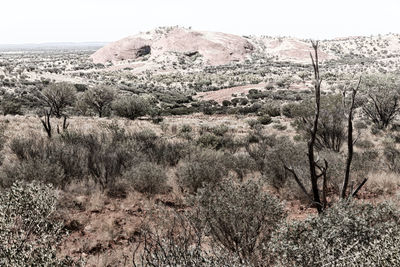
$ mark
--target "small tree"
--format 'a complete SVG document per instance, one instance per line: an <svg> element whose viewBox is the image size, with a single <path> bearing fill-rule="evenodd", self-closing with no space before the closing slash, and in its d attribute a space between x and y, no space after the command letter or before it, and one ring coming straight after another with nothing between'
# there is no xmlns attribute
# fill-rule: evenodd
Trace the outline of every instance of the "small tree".
<svg viewBox="0 0 400 267"><path fill-rule="evenodd" d="M99 117L101 117L110 109L112 101L114 100L115 96L115 92L112 88L103 86L98 87L92 88L86 91L83 96L84 101L87 105L98 113Z"/></svg>
<svg viewBox="0 0 400 267"><path fill-rule="evenodd" d="M144 98L137 96L127 96L129 97L125 97L115 100L112 104L112 108L116 113L119 116L128 118L132 120L133 120L141 116L143 116L149 113L151 109L149 101Z"/></svg>
<svg viewBox="0 0 400 267"><path fill-rule="evenodd" d="M51 108L53 114L58 118L59 118L63 115L64 109L68 106L73 104L75 100L76 94L76 89L74 85L67 83L64 82L52 84L47 87L42 91L41 98L45 103L45 105Z"/></svg>
<svg viewBox="0 0 400 267"><path fill-rule="evenodd" d="M363 86L367 96L367 101L363 106L363 110L366 116L376 125L381 129L385 128L392 122L395 117L400 111L400 106L399 102L400 96L400 81L393 76L389 75L385 76L379 75L375 75L366 77L363 82Z"/></svg>
<svg viewBox="0 0 400 267"><path fill-rule="evenodd" d="M310 181L312 189L312 195L309 194L303 182L302 182L294 168L284 163L284 168L292 174L296 182L304 193L320 214L323 211L327 205L327 174L328 164L327 160L324 160L324 165L319 164L319 156L316 157L314 151L317 143L318 137L319 121L321 113L321 84L322 80L320 76L318 58L318 42L312 42L315 57L311 53L311 58L313 66L315 79L314 83L315 91L315 111L311 127L309 130L309 134L310 138L307 144L308 149L307 154L310 173ZM346 163L346 168L344 180L341 192L341 197L345 199L348 184L350 177L350 170L353 153L353 124L352 126L353 113L355 106L355 96L360 85L360 81L356 88L352 88L352 94L351 103L348 115L348 155ZM354 196L363 185L365 184L366 180L364 180L352 194ZM322 178L322 188L320 188L319 178Z"/></svg>

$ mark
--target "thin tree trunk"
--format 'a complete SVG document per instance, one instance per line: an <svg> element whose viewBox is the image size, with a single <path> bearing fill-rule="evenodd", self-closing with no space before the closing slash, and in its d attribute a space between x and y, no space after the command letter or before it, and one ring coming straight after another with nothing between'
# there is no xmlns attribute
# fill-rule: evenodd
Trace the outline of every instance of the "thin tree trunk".
<svg viewBox="0 0 400 267"><path fill-rule="evenodd" d="M353 118L353 114L355 103L355 98L359 87L361 82L361 76L360 78L357 87L352 89L351 105L349 110L348 119L348 141L347 139L348 147L348 153L346 161L345 178L344 176L343 184L341 192L341 197L342 199L346 198L347 194L346 195L348 185L350 178L350 172L351 164L353 156L353 144L354 146L353 137L353 124L352 122Z"/></svg>
<svg viewBox="0 0 400 267"><path fill-rule="evenodd" d="M318 53L318 42L312 42L313 47L315 56L315 62L311 52L310 54L314 70L315 80L315 112L312 130L311 131L311 136L308 142L308 158L309 162L310 174L312 189L314 202L316 206L318 213L322 213L322 207L319 194L318 183L318 177L316 171L316 164L314 154L314 149L318 127L318 123L320 112L320 91L321 81L319 72Z"/></svg>

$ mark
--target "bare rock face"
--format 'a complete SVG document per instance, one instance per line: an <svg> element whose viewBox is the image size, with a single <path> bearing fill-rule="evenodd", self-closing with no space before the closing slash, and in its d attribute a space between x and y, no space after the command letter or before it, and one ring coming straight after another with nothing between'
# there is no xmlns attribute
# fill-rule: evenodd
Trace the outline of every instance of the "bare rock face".
<svg viewBox="0 0 400 267"><path fill-rule="evenodd" d="M109 44L95 52L91 57L94 63L103 63L110 62L117 63L126 60L134 60L144 56L149 55L150 59L159 59L172 54L180 54L191 57L196 56L201 56L205 65L218 65L227 64L234 61L241 61L247 58L254 49L253 44L243 37L235 35L215 32L206 32L196 31L189 29L174 27L172 28L160 28L153 31L132 36L123 39Z"/></svg>
<svg viewBox="0 0 400 267"><path fill-rule="evenodd" d="M118 41L105 46L93 54L91 57L94 63L105 63L109 61L113 62L134 59L150 53L151 49L151 41L141 38L129 37Z"/></svg>
<svg viewBox="0 0 400 267"><path fill-rule="evenodd" d="M149 45L145 45L143 46L138 49L137 48L136 55L137 57L141 57L147 55L151 53L151 47Z"/></svg>

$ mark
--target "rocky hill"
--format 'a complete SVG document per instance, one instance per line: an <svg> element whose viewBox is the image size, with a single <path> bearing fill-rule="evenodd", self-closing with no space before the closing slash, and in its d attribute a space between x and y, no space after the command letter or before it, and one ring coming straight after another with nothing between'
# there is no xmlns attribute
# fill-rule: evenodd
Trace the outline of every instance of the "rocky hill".
<svg viewBox="0 0 400 267"><path fill-rule="evenodd" d="M170 28L162 28L128 37L105 46L92 55L92 58L95 63L104 63L109 62L116 63L124 61L140 60L146 60L160 62L170 59L193 61L198 61L207 65L221 65L236 61L243 61L254 50L254 46L246 38L230 34L214 32L205 32L176 27Z"/></svg>
<svg viewBox="0 0 400 267"><path fill-rule="evenodd" d="M152 70L166 71L176 69L200 69L206 66L216 66L234 63L265 61L286 61L298 63L309 63L310 41L289 37L241 36L216 32L196 31L189 28L173 27L162 27L154 30L131 36L109 44L100 49L91 56L92 62L108 65L110 69L131 68L137 71ZM400 59L400 34L389 34L369 37L357 37L339 38L321 41L320 46L321 50L319 54L322 61L331 60L368 59L373 60Z"/></svg>

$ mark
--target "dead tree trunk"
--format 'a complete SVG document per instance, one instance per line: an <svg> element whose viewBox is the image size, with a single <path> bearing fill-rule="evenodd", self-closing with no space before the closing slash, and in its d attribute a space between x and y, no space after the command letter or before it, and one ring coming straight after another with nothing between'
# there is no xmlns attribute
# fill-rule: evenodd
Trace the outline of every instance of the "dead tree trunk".
<svg viewBox="0 0 400 267"><path fill-rule="evenodd" d="M45 109L44 112L44 119L40 119L45 130L49 139L50 138L52 137L52 130L50 118L52 113L52 112L51 108L50 110Z"/></svg>
<svg viewBox="0 0 400 267"><path fill-rule="evenodd" d="M346 195L348 185L350 178L350 172L351 164L353 156L353 147L354 143L353 138L353 113L355 106L355 98L358 90L361 83L361 76L360 78L357 87L352 89L351 102L348 115L348 141L347 139L348 147L348 153L346 161L345 178L344 176L343 184L341 192L341 198L343 199L347 197L347 193ZM345 91L344 93L344 98L345 96Z"/></svg>
<svg viewBox="0 0 400 267"><path fill-rule="evenodd" d="M69 125L69 123L67 123L67 117L65 114L63 117L62 132L65 132L67 129ZM60 127L59 129L59 125L57 125L57 133L60 134L61 134Z"/></svg>
<svg viewBox="0 0 400 267"><path fill-rule="evenodd" d="M315 79L314 85L315 91L315 112L313 124L311 131L311 135L308 144L308 157L310 172L310 176L312 188L313 199L317 209L318 213L322 213L323 207L320 198L318 186L317 164L315 160L314 149L318 127L318 123L320 112L320 96L321 80L319 71L318 52L318 41L316 42L312 42L312 46L314 50L315 60L311 52L310 54L313 66Z"/></svg>
<svg viewBox="0 0 400 267"><path fill-rule="evenodd" d="M319 213L323 211L327 204L326 192L327 190L327 178L326 174L328 167L328 163L325 159L325 166L319 166L314 154L314 149L316 141L318 128L318 123L320 112L320 96L321 80L319 71L318 52L318 42L312 42L312 46L314 50L314 58L311 52L310 54L314 71L315 81L315 113L313 122L312 127L310 133L310 138L307 144L308 146L308 153L307 153L309 165L311 186L312 186L312 194L310 195L307 191L304 185L300 180L294 169L284 164L284 168L290 172L301 189L310 200ZM320 191L318 185L318 179L323 177L322 194L323 201L321 201L320 195Z"/></svg>

